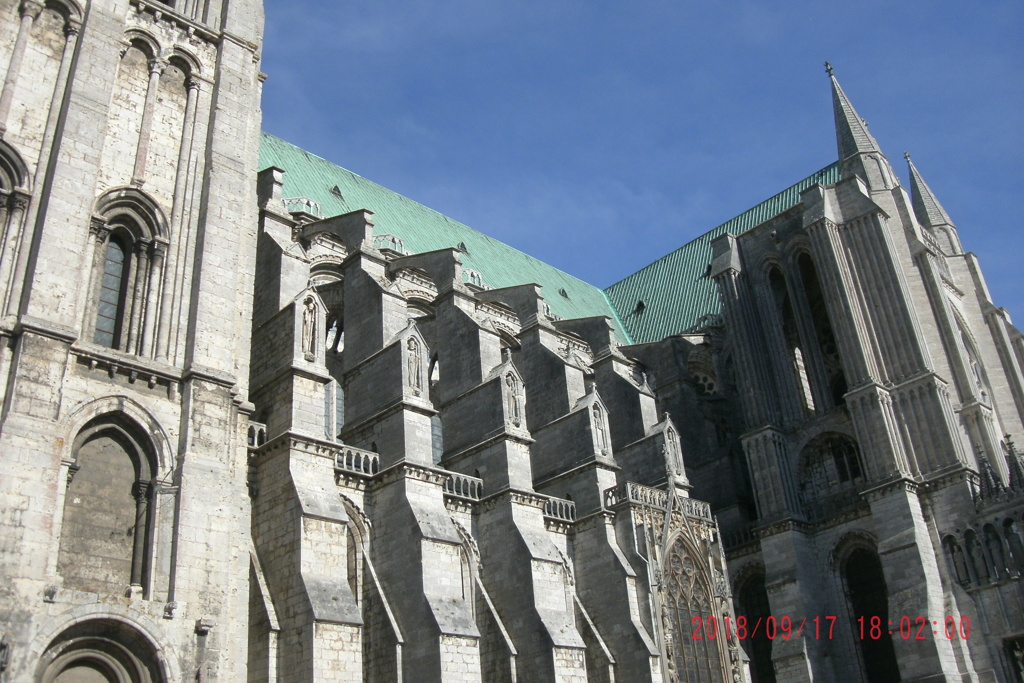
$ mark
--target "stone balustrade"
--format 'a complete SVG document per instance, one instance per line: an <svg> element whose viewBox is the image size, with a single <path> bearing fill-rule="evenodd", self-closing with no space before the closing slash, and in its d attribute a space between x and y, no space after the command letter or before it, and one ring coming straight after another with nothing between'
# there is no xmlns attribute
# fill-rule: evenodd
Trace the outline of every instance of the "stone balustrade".
<svg viewBox="0 0 1024 683"><path fill-rule="evenodd" d="M552 497L548 497L544 505L544 515L545 517L558 522L572 523L576 521L576 507L574 501Z"/></svg>
<svg viewBox="0 0 1024 683"><path fill-rule="evenodd" d="M334 454L334 466L335 472L343 472L368 476L373 476L379 472L379 454L347 446L340 446Z"/></svg>
<svg viewBox="0 0 1024 683"><path fill-rule="evenodd" d="M483 488L482 480L478 478L453 472L448 476L443 485L444 495L475 502L481 499Z"/></svg>
<svg viewBox="0 0 1024 683"><path fill-rule="evenodd" d="M623 504L630 504L643 505L667 510L669 502L667 492L633 482L626 482L604 491L605 508L614 508ZM703 501L677 495L672 507L683 512L689 517L712 522L713 518L709 504Z"/></svg>

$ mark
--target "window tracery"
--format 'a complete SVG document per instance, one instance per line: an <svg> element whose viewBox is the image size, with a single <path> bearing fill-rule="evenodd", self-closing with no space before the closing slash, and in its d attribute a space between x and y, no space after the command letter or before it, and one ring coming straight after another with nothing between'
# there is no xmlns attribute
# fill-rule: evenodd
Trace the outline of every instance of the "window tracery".
<svg viewBox="0 0 1024 683"><path fill-rule="evenodd" d="M724 667L716 639L704 638L692 638L694 620L699 618L701 624L708 623L708 618L715 615L711 585L694 555L680 537L670 548L663 570L665 575L664 608L662 619L663 636L666 650L666 661L670 683L722 683Z"/></svg>
<svg viewBox="0 0 1024 683"><path fill-rule="evenodd" d="M706 344L700 344L692 349L687 360L687 369L697 385L697 391L699 395L710 395L718 393L719 389L717 375L710 347Z"/></svg>
<svg viewBox="0 0 1024 683"><path fill-rule="evenodd" d="M849 437L836 433L826 433L814 438L806 445L801 453L800 494L803 503L812 507L817 503L831 499L840 494L857 491L866 478L857 443Z"/></svg>

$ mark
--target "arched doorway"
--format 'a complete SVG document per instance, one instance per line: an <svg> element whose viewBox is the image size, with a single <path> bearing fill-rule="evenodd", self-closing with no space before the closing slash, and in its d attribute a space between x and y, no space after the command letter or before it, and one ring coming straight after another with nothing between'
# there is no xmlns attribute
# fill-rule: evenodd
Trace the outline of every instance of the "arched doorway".
<svg viewBox="0 0 1024 683"><path fill-rule="evenodd" d="M881 562L876 552L862 547L851 551L843 564L843 577L849 605L853 620L853 633L859 644L862 667L866 680L872 683L898 683L901 679L889 626L888 594ZM872 630L873 619L880 627L876 630ZM860 632L863 624L863 638Z"/></svg>
<svg viewBox="0 0 1024 683"><path fill-rule="evenodd" d="M166 683L166 678L161 670L156 649L146 637L126 623L111 619L97 619L83 622L67 629L51 642L40 662L38 681L42 683Z"/></svg>

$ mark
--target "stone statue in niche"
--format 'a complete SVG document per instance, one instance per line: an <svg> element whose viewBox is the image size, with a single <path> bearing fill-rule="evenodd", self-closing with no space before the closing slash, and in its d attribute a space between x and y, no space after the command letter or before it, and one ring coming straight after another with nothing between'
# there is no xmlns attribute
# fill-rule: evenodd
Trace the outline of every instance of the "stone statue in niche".
<svg viewBox="0 0 1024 683"><path fill-rule="evenodd" d="M301 343L302 352L307 360L315 360L315 347L317 308L315 301L310 297L305 300L303 313Z"/></svg>
<svg viewBox="0 0 1024 683"><path fill-rule="evenodd" d="M674 430L670 426L665 432L665 437L666 441L665 445L666 455L670 466L674 474L679 475L683 474L683 470L680 452L678 437Z"/></svg>
<svg viewBox="0 0 1024 683"><path fill-rule="evenodd" d="M407 341L407 348L408 354L407 361L408 377L409 385L412 390L414 395L419 396L422 390L421 373L421 356L418 339L411 337Z"/></svg>
<svg viewBox="0 0 1024 683"><path fill-rule="evenodd" d="M593 419L598 451L602 454L607 454L608 450L608 440L602 412L600 406L595 403L592 408Z"/></svg>
<svg viewBox="0 0 1024 683"><path fill-rule="evenodd" d="M508 412L513 424L517 427L521 426L522 422L522 412L521 399L519 391L519 384L518 380L514 374L508 373L506 376L506 384L508 388L508 395L507 399L508 405Z"/></svg>

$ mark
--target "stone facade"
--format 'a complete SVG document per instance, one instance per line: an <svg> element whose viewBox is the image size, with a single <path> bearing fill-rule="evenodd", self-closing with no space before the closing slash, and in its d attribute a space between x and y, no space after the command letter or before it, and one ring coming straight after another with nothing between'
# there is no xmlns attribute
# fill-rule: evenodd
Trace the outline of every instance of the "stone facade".
<svg viewBox="0 0 1024 683"><path fill-rule="evenodd" d="M750 230L718 239L709 273L721 292L722 314L665 339L630 345L605 313L559 319L546 297L565 296L527 281L489 289L485 274L465 267L466 245L413 253L375 224L374 205L323 218L314 200L285 196L290 168L258 168L261 8L259 1L0 0L0 378L0 681L602 681L1023 680L1024 465L1009 435L1022 435L1024 342L1004 311L991 304L978 264L914 167L908 194L834 79L841 180L807 188L798 202ZM768 620L795 633L768 639ZM920 639L899 637L903 618Z"/></svg>
<svg viewBox="0 0 1024 683"><path fill-rule="evenodd" d="M254 183L260 85L256 58L262 31L262 5L257 2L187 2L178 12L159 2L0 1L2 91L0 98L2 217L0 363L3 409L0 431L0 622L4 631L0 659L3 680L245 680L249 604L250 524L245 433L252 407L246 400L257 217ZM213 207L208 197L237 198Z"/></svg>

